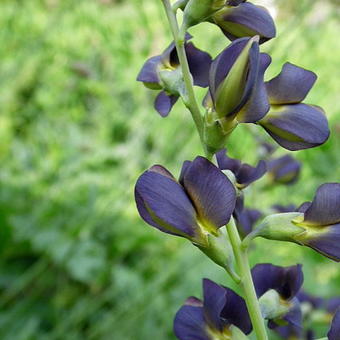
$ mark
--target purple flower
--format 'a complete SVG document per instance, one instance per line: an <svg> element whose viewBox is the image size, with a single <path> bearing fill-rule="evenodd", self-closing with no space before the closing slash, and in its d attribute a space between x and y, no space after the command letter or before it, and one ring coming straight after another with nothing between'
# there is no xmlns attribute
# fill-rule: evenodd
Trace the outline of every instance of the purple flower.
<svg viewBox="0 0 340 340"><path fill-rule="evenodd" d="M146 61L137 77L137 81L143 82L146 87L155 90L161 90L155 100L154 106L158 113L163 117L167 116L178 99L180 95L179 90L179 82L182 81L182 76L180 72L178 55L174 43L171 43L165 51L161 54L150 58ZM190 71L193 77L194 85L207 88L208 84L209 71L212 59L209 54L198 49L190 42L187 41L192 38L188 33L186 37L185 50L187 55Z"/></svg>
<svg viewBox="0 0 340 340"><path fill-rule="evenodd" d="M253 167L248 164L239 162L239 160L231 158L226 155L226 149L224 149L219 151L216 155L218 165L221 170L230 170L234 174L236 181L236 185L239 189L243 189L249 185L253 182L261 178L266 172L266 165L263 160L259 161L256 167Z"/></svg>
<svg viewBox="0 0 340 340"><path fill-rule="evenodd" d="M305 232L295 237L297 241L336 261L340 262L340 183L326 183L319 187L312 202L306 202L300 206L299 211L303 213L303 217L299 218L294 221L297 225L305 229Z"/></svg>
<svg viewBox="0 0 340 340"><path fill-rule="evenodd" d="M211 65L209 81L209 92L205 99L204 104L209 111L214 113L215 120L219 122L225 134L229 134L238 123L251 123L256 122L263 118L269 109L269 105L263 79L264 73L271 61L270 56L259 52L259 46L256 38L242 38L236 40L217 56L214 60Z"/></svg>
<svg viewBox="0 0 340 340"><path fill-rule="evenodd" d="M212 16L212 20L217 25L218 25L227 38L231 40L244 37L250 37L258 35L261 43L268 41L276 36L276 30L274 22L268 11L263 6L257 6L251 3L240 0L235 0L233 1L228 1L226 6L217 12Z"/></svg>
<svg viewBox="0 0 340 340"><path fill-rule="evenodd" d="M302 317L299 302L296 296L302 286L303 280L302 266L298 265L287 267L281 267L270 264L257 264L252 270L252 275L256 292L259 300L263 316L268 320L268 326L271 328L277 328L283 321L295 327L299 328L301 327Z"/></svg>
<svg viewBox="0 0 340 340"><path fill-rule="evenodd" d="M175 317L174 322L174 332L177 338L181 340L206 340L225 339L240 340L247 339L245 335L250 333L252 329L251 322L247 310L245 302L242 298L230 289L219 285L207 279L203 279L203 301L194 297L188 298L184 305L180 308Z"/></svg>
<svg viewBox="0 0 340 340"><path fill-rule="evenodd" d="M202 157L198 157L193 161L187 161L183 164L179 182L174 178L170 172L160 165L155 165L141 175L138 180L135 187L135 197L138 210L144 221L163 232L188 238L194 243L201 246L205 246L207 241L206 239L208 234L217 234L218 229L223 226L228 222L235 207L236 197L235 188L229 180L216 166L206 159Z"/></svg>
<svg viewBox="0 0 340 340"><path fill-rule="evenodd" d="M301 205L297 212L291 212L279 214L275 214L267 216L256 231L253 237L260 236L269 239L287 241L310 247L321 254L338 262L340 262L340 183L327 183L320 186L317 191L312 202L306 202Z"/></svg>
<svg viewBox="0 0 340 340"><path fill-rule="evenodd" d="M322 109L316 106L301 103L305 98L316 81L317 77L314 73L289 63L285 63L280 74L265 84L266 86L270 104L270 110L266 116L258 122L266 131L278 144L287 149L292 151L315 147L325 143L329 136L329 131L328 122Z"/></svg>
<svg viewBox="0 0 340 340"><path fill-rule="evenodd" d="M300 174L301 168L301 163L293 158L291 155L286 155L281 157L271 160L267 162L267 172L271 179L275 183L283 184L287 185L295 183L298 179Z"/></svg>

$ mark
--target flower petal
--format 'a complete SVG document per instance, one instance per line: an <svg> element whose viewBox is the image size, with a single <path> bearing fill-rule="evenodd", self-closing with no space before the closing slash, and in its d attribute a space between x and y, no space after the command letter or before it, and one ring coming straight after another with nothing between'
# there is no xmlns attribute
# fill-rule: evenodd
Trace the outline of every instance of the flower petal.
<svg viewBox="0 0 340 340"><path fill-rule="evenodd" d="M237 121L241 123L253 123L258 121L262 119L266 115L270 108L267 94L264 82L264 74L271 62L271 57L267 54L261 52L260 57L259 68L255 84L250 97L249 97L248 101L237 115Z"/></svg>
<svg viewBox="0 0 340 340"><path fill-rule="evenodd" d="M328 225L338 223L340 223L340 183L327 183L322 185L318 188L315 196L309 208L305 212L304 219L303 223L310 225Z"/></svg>
<svg viewBox="0 0 340 340"><path fill-rule="evenodd" d="M216 153L216 157L218 165L218 167L222 170L229 170L233 172L235 175L239 170L240 168L242 163L239 160L228 157L226 153L227 153L227 150L226 149L222 149Z"/></svg>
<svg viewBox="0 0 340 340"><path fill-rule="evenodd" d="M265 161L261 160L260 160L255 168L247 164L242 164L242 165L239 171L236 176L237 180L237 182L241 188L245 188L246 187L250 184L259 179L265 174L267 169Z"/></svg>
<svg viewBox="0 0 340 340"><path fill-rule="evenodd" d="M299 176L301 169L301 164L290 155L286 155L281 157L271 160L267 163L268 172L271 176L273 181L279 183L288 185L296 182Z"/></svg>
<svg viewBox="0 0 340 340"><path fill-rule="evenodd" d="M229 220L234 209L236 201L236 192L234 187L227 177L213 164L203 157L197 157L186 171L183 180L183 184L195 207L200 221L206 228L212 232L216 231L220 227L226 224Z"/></svg>
<svg viewBox="0 0 340 340"><path fill-rule="evenodd" d="M167 117L170 112L172 108L177 101L178 100L178 96L172 95L168 95L163 91L161 91L156 98L154 104L154 106L157 111L162 117Z"/></svg>
<svg viewBox="0 0 340 340"><path fill-rule="evenodd" d="M207 53L197 48L191 43L187 43L185 46L185 50L187 55L188 62L191 74L192 74L194 85L202 87L207 87L209 84L209 72L212 61L211 56Z"/></svg>
<svg viewBox="0 0 340 340"><path fill-rule="evenodd" d="M203 304L204 314L206 322L210 325L212 329L216 329L217 330L222 331L224 325L220 316L223 309L226 303L227 290L223 287L208 279L203 279L203 291L204 295Z"/></svg>
<svg viewBox="0 0 340 340"><path fill-rule="evenodd" d="M339 340L340 328L340 308L339 308L333 318L332 322L331 327L327 335L328 336L328 340Z"/></svg>
<svg viewBox="0 0 340 340"><path fill-rule="evenodd" d="M280 267L268 263L264 264L259 264L255 266L252 270L252 275L257 295L260 297L269 290L272 289L276 290L284 299L288 300L294 297L298 292L301 287L303 280L302 266L298 265L287 267Z"/></svg>
<svg viewBox="0 0 340 340"><path fill-rule="evenodd" d="M221 317L229 323L238 327L243 333L248 334L252 331L252 326L246 305L244 299L237 294L231 289L225 287L227 293L226 296L226 303L221 313Z"/></svg>
<svg viewBox="0 0 340 340"><path fill-rule="evenodd" d="M174 332L177 338L181 340L211 340L206 331L206 325L204 319L203 308L201 307L189 305L183 305L176 314L174 321Z"/></svg>
<svg viewBox="0 0 340 340"><path fill-rule="evenodd" d="M329 131L328 122L322 110L314 106L302 104L294 104L296 105L276 106L272 107L269 112L259 123L276 142L285 148L292 151L315 147L324 143L325 143L329 136Z"/></svg>
<svg viewBox="0 0 340 340"><path fill-rule="evenodd" d="M326 227L321 228L317 228L321 230L312 232L310 236L307 232L306 238L302 240L302 243L318 252L327 257L335 261L340 262L340 223Z"/></svg>
<svg viewBox="0 0 340 340"><path fill-rule="evenodd" d="M279 105L282 104L288 104L299 103L303 101L314 84L317 78L316 74L312 72L297 66L290 63L285 63L280 74L268 82L266 83L269 99L270 97L270 103Z"/></svg>
<svg viewBox="0 0 340 340"><path fill-rule="evenodd" d="M190 238L194 237L198 228L196 220L196 214L195 210L181 185L172 179L154 171L145 171L139 178L136 184L135 191L135 197L138 211L143 219L149 224L164 232Z"/></svg>
<svg viewBox="0 0 340 340"><path fill-rule="evenodd" d="M264 7L255 5L248 2L244 2L235 7L226 7L215 14L214 19L217 25L221 28L223 32L231 41L241 37L260 35L260 42L262 43L276 36L276 31L275 24L270 14Z"/></svg>
<svg viewBox="0 0 340 340"><path fill-rule="evenodd" d="M137 77L137 81L140 81L146 83L154 83L159 85L160 81L157 70L161 64L161 56L155 56L150 58L149 58L144 64L142 68Z"/></svg>

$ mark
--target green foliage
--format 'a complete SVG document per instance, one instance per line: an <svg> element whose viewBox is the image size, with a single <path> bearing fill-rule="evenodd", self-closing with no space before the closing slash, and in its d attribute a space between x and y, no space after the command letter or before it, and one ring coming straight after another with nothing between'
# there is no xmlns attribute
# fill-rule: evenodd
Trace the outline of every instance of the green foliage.
<svg viewBox="0 0 340 340"><path fill-rule="evenodd" d="M230 283L226 277L186 241L168 237L146 226L137 215L133 199L133 186L138 175L151 164L160 162L177 174L181 163L201 152L191 119L179 102L168 119L161 119L152 108L153 93L134 80L145 58L163 50L171 36L164 26L164 14L159 1L121 1L3 0L0 5L2 26L0 34L0 104L0 161L0 336L2 340L149 339L174 339L171 329L173 315L187 295L201 295L201 277L208 277L222 283ZM301 1L305 6L299 6L298 11L306 11L303 21L296 11L286 14L279 23L279 38L264 47L273 54L274 61L269 73L273 76L287 59L319 73L319 80L308 100L325 108L332 125L332 135L328 143L317 149L297 153L297 157L304 162L303 177L299 185L254 191L248 203L263 208L275 203L299 203L312 198L313 192L321 182L339 180L340 176L340 104L337 98L340 88L338 70L340 25L332 11L320 19L310 1ZM307 290L326 296L336 293L340 278L336 265L310 250L291 244L258 240L253 251L252 263L272 261L276 265L290 265L297 262L303 263ZM253 163L256 155L250 131L245 127L239 127L231 139L230 155ZM211 24L192 28L192 34L199 37L196 44L215 55L228 43ZM257 187L267 187L264 179Z"/></svg>

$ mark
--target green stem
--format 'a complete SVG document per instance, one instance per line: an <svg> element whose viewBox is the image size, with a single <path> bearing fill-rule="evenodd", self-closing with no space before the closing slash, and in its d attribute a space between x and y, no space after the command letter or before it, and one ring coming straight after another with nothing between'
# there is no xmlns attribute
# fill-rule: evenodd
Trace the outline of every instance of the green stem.
<svg viewBox="0 0 340 340"><path fill-rule="evenodd" d="M198 132L199 134L200 140L207 158L211 158L213 156L208 152L204 141L203 130L203 119L195 95L193 87L192 78L189 67L184 46L184 41L179 38L179 29L176 17L169 0L162 0L166 13L169 23L176 47L177 52L183 76L185 88L187 94L187 98L184 102L186 106L190 111Z"/></svg>
<svg viewBox="0 0 340 340"><path fill-rule="evenodd" d="M241 244L241 240L236 226L232 217L229 224L226 226L235 257L241 279L241 286L243 290L244 296L253 327L258 340L268 340L266 329L256 294L252 278L247 254L246 250L242 249Z"/></svg>

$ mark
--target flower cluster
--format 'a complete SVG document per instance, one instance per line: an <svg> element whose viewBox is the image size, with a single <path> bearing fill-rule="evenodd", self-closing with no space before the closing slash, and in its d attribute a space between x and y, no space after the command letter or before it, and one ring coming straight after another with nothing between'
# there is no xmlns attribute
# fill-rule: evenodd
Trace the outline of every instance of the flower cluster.
<svg viewBox="0 0 340 340"><path fill-rule="evenodd" d="M272 18L266 9L245 0L178 0L172 7L169 0L162 0L169 20L174 40L161 54L147 59L137 78L147 87L158 92L154 105L160 115L165 118L180 97L193 116L206 156L198 156L192 161L184 161L178 180L162 165L153 165L138 178L135 188L135 200L139 214L146 223L164 233L185 238L226 271L240 288L241 295L208 279L203 279L203 300L190 296L178 311L174 320L174 332L179 340L246 340L253 331L257 338L267 340L267 327L285 339L312 339L313 329L303 327L315 310L322 310L328 321L333 318L328 334L328 340L340 340L340 298L334 298L326 301L309 295L301 289L304 280L301 264L283 267L269 263L257 264L250 270L248 259L249 243L257 237L294 243L311 248L320 254L335 261L340 262L340 183L328 183L320 185L312 202L305 202L301 206L273 204L266 210L261 211L245 205L248 192L262 186L263 191L274 185L293 185L300 178L302 163L289 154L276 154L278 147L293 151L316 147L326 142L330 132L325 114L321 108L304 102L317 79L316 73L288 62L284 64L280 73L268 82L264 78L273 58L260 50L262 44L276 36L276 29ZM275 146L256 135L255 139L260 143L261 158L255 166L229 156L234 151L226 148L228 138L239 124L247 124L254 135L255 126L260 127L276 142ZM231 43L213 59L210 54L195 47L188 29L205 21L218 26ZM196 100L194 86L209 88L203 100L203 115ZM176 14L179 9L183 11L182 25L178 25Z"/></svg>

